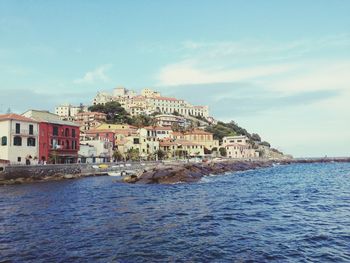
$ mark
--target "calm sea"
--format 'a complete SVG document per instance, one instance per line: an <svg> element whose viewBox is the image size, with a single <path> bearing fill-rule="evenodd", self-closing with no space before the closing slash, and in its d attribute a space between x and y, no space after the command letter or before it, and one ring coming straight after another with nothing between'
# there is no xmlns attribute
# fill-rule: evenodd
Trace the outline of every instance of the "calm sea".
<svg viewBox="0 0 350 263"><path fill-rule="evenodd" d="M350 164L297 164L203 178L201 182L192 184L158 185L129 185L116 183L114 177L100 177L23 185L0 187L0 262L350 262Z"/></svg>

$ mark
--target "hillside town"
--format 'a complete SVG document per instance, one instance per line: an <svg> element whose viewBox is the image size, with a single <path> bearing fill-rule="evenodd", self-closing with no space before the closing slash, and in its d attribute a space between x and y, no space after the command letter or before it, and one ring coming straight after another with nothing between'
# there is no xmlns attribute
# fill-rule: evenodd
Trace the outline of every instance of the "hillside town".
<svg viewBox="0 0 350 263"><path fill-rule="evenodd" d="M89 163L104 163L120 161L157 160L173 160L202 161L215 158L229 159L284 158L282 153L270 147L269 143L263 142L258 134L250 134L238 126L239 130L230 128L234 123L230 126L216 120L210 115L208 106L193 105L182 99L163 96L158 92L148 88L144 89L138 94L134 91L121 87L116 87L112 93L98 92L89 105L75 105L67 104L57 105L54 113L44 110L31 109L21 114L9 113L0 115L0 162L4 164L21 164L25 165L44 164Z"/></svg>

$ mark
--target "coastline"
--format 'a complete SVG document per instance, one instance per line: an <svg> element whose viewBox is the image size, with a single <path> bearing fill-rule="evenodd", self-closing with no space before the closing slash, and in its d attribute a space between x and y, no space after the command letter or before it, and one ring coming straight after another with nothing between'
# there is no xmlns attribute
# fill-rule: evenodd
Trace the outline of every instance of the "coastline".
<svg viewBox="0 0 350 263"><path fill-rule="evenodd" d="M168 166L164 165L138 174L133 176L128 176L123 179L123 182L135 184L163 184L186 183L190 183L197 182L206 176L223 174L227 172L234 172L252 170L270 167L276 165L286 165L298 163L320 163L343 162L350 162L350 158L343 158L339 159L333 158L331 159L296 159L274 160L236 160L221 162L197 163L192 164L174 165Z"/></svg>
<svg viewBox="0 0 350 263"><path fill-rule="evenodd" d="M286 165L300 163L321 163L344 162L350 162L350 158L325 158L311 159L282 159L268 160L264 159L244 160L228 160L215 162L199 163L185 163L181 162L167 163L150 163L148 168L140 165L134 170L132 175L125 176L118 182L136 184L163 184L186 183L192 183L197 182L206 176L223 174L227 172L236 172L271 167L275 165ZM97 176L105 176L114 169L103 169L95 170L79 164L70 166L54 165L48 165L44 167L27 166L17 167L12 167L13 171L10 175L0 171L0 186L52 181L75 179Z"/></svg>

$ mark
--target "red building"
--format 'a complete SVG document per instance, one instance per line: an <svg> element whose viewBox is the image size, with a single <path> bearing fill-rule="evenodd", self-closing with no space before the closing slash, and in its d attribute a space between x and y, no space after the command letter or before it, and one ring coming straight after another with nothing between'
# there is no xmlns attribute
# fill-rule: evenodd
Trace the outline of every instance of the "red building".
<svg viewBox="0 0 350 263"><path fill-rule="evenodd" d="M52 163L76 163L78 159L79 143L79 138L80 134L79 125L75 124L71 122L65 121L60 120L59 116L54 114L47 111L29 110L22 115L33 119L39 122L39 160L43 162Z"/></svg>

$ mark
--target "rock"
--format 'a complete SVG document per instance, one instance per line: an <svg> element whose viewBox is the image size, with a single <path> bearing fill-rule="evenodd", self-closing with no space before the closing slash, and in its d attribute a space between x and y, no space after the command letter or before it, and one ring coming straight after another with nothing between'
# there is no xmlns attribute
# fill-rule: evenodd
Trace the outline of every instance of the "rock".
<svg viewBox="0 0 350 263"><path fill-rule="evenodd" d="M63 178L66 179L73 179L76 177L74 175L70 174L67 174L63 175Z"/></svg>

